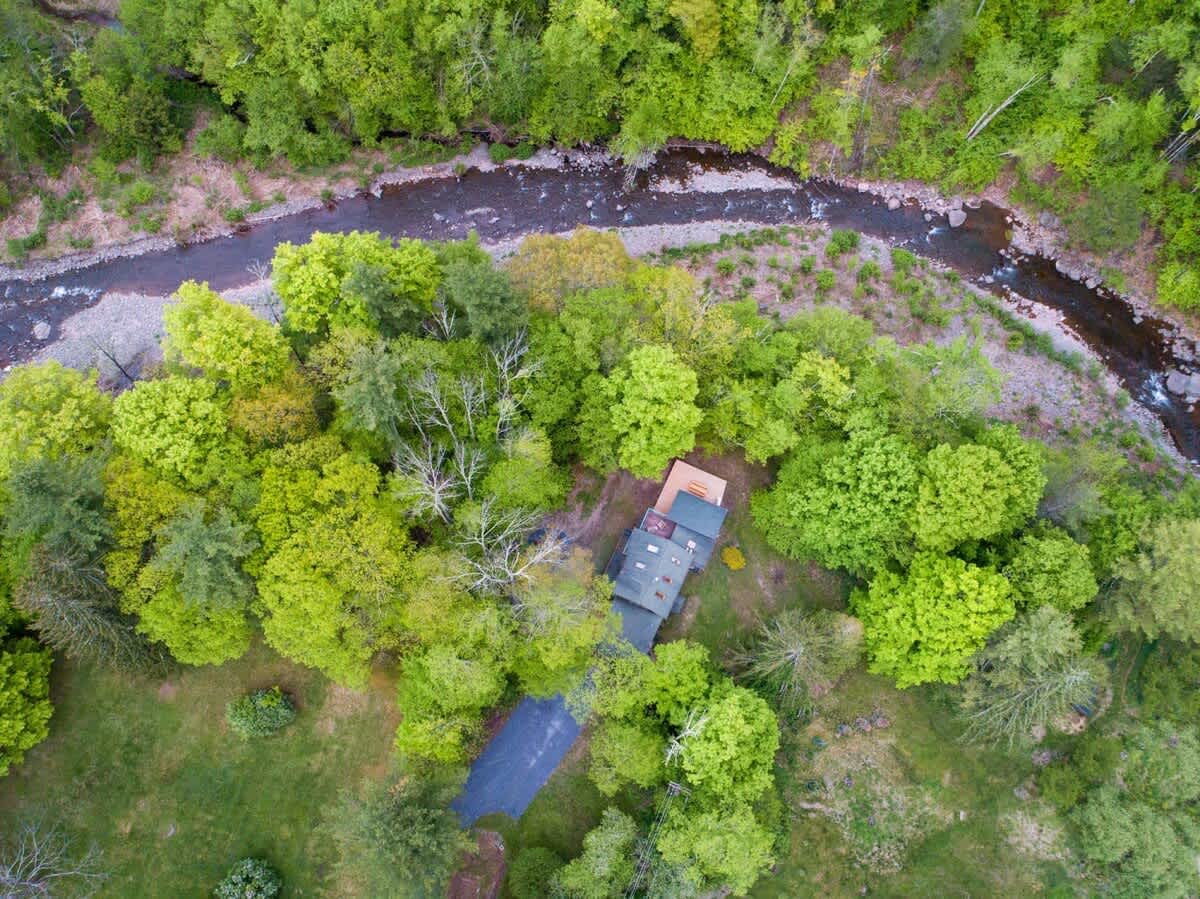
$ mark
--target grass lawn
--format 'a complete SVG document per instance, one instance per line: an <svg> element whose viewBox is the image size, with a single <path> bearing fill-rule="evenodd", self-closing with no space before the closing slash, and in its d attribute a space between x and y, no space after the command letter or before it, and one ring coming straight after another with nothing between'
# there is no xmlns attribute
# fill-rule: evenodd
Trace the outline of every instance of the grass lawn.
<svg viewBox="0 0 1200 899"><path fill-rule="evenodd" d="M286 661L258 644L243 659L222 666L182 669L165 681L150 681L56 661L52 680L55 708L50 738L26 756L25 762L0 782L0 818L9 823L31 814L60 824L81 843L95 842L103 852L103 866L111 874L100 895L118 897L204 897L236 859L248 855L265 857L283 873L287 896L318 896L330 856L328 843L316 833L323 811L343 788L356 788L364 777L381 777L387 769L397 717L390 678L378 673L367 691L358 693L332 685L321 674ZM295 698L301 711L292 727L269 739L246 743L228 730L224 720L225 703L246 691L278 683Z"/></svg>

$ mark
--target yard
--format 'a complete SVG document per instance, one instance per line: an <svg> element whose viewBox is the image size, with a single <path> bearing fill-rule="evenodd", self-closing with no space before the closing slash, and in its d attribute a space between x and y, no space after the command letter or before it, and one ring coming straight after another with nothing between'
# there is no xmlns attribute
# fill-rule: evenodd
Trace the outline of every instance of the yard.
<svg viewBox="0 0 1200 899"><path fill-rule="evenodd" d="M379 671L366 694L333 686L322 675L284 660L260 645L241 660L221 666L183 669L160 683L57 662L52 679L55 708L50 737L0 784L0 816L11 822L30 816L61 824L82 846L94 841L103 853L103 867L111 874L100 895L127 898L205 896L237 858L253 854L267 859L282 872L289 896L319 896L329 856L328 842L318 835L323 811L343 789L355 789L364 777L380 777L387 769L397 717L391 678ZM225 703L245 691L278 683L296 699L300 712L295 723L274 738L246 743L228 730L224 718Z"/></svg>
<svg viewBox="0 0 1200 899"><path fill-rule="evenodd" d="M1040 841L1037 803L1023 801L1014 793L1033 772L1029 758L960 744L959 727L946 695L935 689L899 691L884 679L857 669L822 700L812 721L787 724L778 780L789 833L773 876L762 879L751 895L759 897L856 896L865 888L873 895L910 896L933 892L957 895L1024 896L1043 893L1067 881L1053 840ZM793 606L843 608L851 586L842 575L784 559L772 550L750 518L749 493L769 483L769 471L734 456L706 457L696 453L687 460L730 481L725 503L730 510L720 545L737 545L746 557L746 567L734 572L716 559L702 575L690 575L683 592L689 599L683 611L663 624L658 642L688 638L708 646L717 662L754 631L760 618ZM579 853L584 835L598 822L607 801L588 780L586 733L519 822L497 815L479 822L502 833L510 863L525 849L543 845L567 859ZM605 557L621 528L631 526L656 490L618 474L575 494L583 506L573 513L576 521L604 522L589 534L601 543L596 558ZM643 818L653 798L635 791L620 793L611 802Z"/></svg>
<svg viewBox="0 0 1200 899"><path fill-rule="evenodd" d="M281 870L290 896L350 895L327 877L331 850L319 832L323 813L340 791L387 772L397 717L391 673L378 669L367 693L347 691L257 645L244 659L218 668L181 669L165 681L151 681L55 662L53 734L0 784L0 813L11 822L31 815L62 823L80 843L96 842L111 874L102 896L204 896L232 862L245 855L263 856ZM1037 802L1023 802L1014 793L1033 771L1029 759L961 745L951 705L938 690L901 690L859 669L822 700L813 721L787 724L778 780L789 834L774 875L760 882L753 895L764 897L853 896L866 886L873 895L911 896L934 890L961 895L1025 896L1044 891L1066 880L1052 845L1036 839ZM730 481L725 503L730 510L720 545L738 545L748 564L735 572L718 560L685 583L686 607L661 630L659 640L692 639L708 646L718 662L753 633L761 617L793 606L843 608L851 586L843 576L784 559L772 551L749 517L748 495L768 483L768 471L733 456L696 456L688 460ZM493 815L479 823L502 834L509 864L527 847L544 846L570 859L609 802L588 781L587 731L519 821ZM583 476L561 521L603 563L623 528L631 526L657 493L658 483L617 475L607 481ZM244 691L277 683L295 697L301 709L296 723L275 738L247 744L227 730L224 704ZM641 818L649 814L653 797L635 791L620 794L612 801ZM860 722L886 722L864 732Z"/></svg>

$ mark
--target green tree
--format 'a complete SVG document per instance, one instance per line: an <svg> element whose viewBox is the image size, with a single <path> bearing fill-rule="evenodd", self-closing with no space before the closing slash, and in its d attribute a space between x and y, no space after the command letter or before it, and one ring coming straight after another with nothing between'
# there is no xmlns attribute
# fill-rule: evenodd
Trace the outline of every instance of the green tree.
<svg viewBox="0 0 1200 899"><path fill-rule="evenodd" d="M585 674L597 646L604 637L612 633L611 604L611 581L596 575L590 551L575 547L565 558L534 567L525 578L514 585L511 593L518 636L512 667L525 690L535 696L549 696L574 686Z"/></svg>
<svg viewBox="0 0 1200 899"><path fill-rule="evenodd" d="M679 759L687 782L697 794L719 802L754 801L773 784L774 757L779 745L779 730L776 717L762 698L743 688L728 686L715 692L712 697L685 726L679 739Z"/></svg>
<svg viewBox="0 0 1200 899"><path fill-rule="evenodd" d="M589 769L589 777L603 795L611 797L625 784L632 783L645 789L661 784L665 774L664 761L666 742L663 736L647 725L615 720L604 720L590 741L591 763Z"/></svg>
<svg viewBox="0 0 1200 899"><path fill-rule="evenodd" d="M627 815L612 806L603 811L600 824L583 837L583 853L558 871L556 883L571 899L614 899L623 895L634 874L634 847L637 831L636 823Z"/></svg>
<svg viewBox="0 0 1200 899"><path fill-rule="evenodd" d="M862 624L852 617L826 609L809 610L789 609L762 623L752 643L735 655L734 662L745 681L774 697L778 708L791 714L799 711L817 695L832 686L841 676L859 663L862 652Z"/></svg>
<svg viewBox="0 0 1200 899"><path fill-rule="evenodd" d="M399 389L404 369L403 361L389 351L381 341L357 347L347 361L345 373L332 392L349 427L383 437L392 443L398 440L400 423L405 410L405 401Z"/></svg>
<svg viewBox="0 0 1200 899"><path fill-rule="evenodd" d="M766 535L770 545L790 558L816 561L831 567L842 567L860 575L880 570L893 558L907 558L911 539L907 523L916 500L920 475L917 455L910 442L899 436L861 432L846 442L830 442L816 437L803 441L781 468L773 488L753 495L750 506L756 524Z"/></svg>
<svg viewBox="0 0 1200 899"><path fill-rule="evenodd" d="M548 885L554 881L557 871L564 866L563 859L552 850L543 847L536 846L521 849L514 860L508 867L505 878L505 886L507 893L515 899L541 899L545 896Z"/></svg>
<svg viewBox="0 0 1200 899"><path fill-rule="evenodd" d="M704 414L694 404L698 389L695 373L680 361L671 348L651 345L632 350L622 368L606 379L598 379L591 387L585 382L585 399L580 415L580 429L584 447L583 461L598 470L609 471L617 464L639 477L653 477L660 474L672 457L686 453L694 446L696 429Z"/></svg>
<svg viewBox="0 0 1200 899"><path fill-rule="evenodd" d="M370 294L363 292L362 266L371 266L381 270L383 283L403 307L429 314L440 279L436 255L432 249L416 240L403 239L396 244L378 234L353 231L347 234L315 233L308 244L297 246L286 242L277 247L273 264L274 285L284 304L286 330L308 341L325 337L330 328L364 326L376 328L380 325L371 310Z"/></svg>
<svg viewBox="0 0 1200 899"><path fill-rule="evenodd" d="M235 393L245 393L278 380L288 368L289 352L287 345L276 327L256 317L247 307L227 302L204 284L188 281L180 285L176 293L179 302L167 308L163 314L166 333L163 347L166 358L200 369L210 380L227 382Z"/></svg>
<svg viewBox="0 0 1200 899"><path fill-rule="evenodd" d="M1112 605L1112 613L1122 627L1139 629L1151 640L1163 635L1178 640L1200 641L1200 519L1166 519L1149 526L1142 535L1140 552L1115 566L1119 581Z"/></svg>
<svg viewBox="0 0 1200 899"><path fill-rule="evenodd" d="M338 873L349 882L361 886L369 895L421 899L445 896L451 874L469 844L448 804L457 791L457 783L411 776L386 783L366 781L358 796L346 791L326 816L325 829L339 852Z"/></svg>
<svg viewBox="0 0 1200 899"><path fill-rule="evenodd" d="M1042 605L1001 631L991 645L983 651L977 669L966 682L962 702L968 724L967 739L996 743L1006 741L1010 746L1035 740L1035 732L1049 727L1057 720L1069 714L1075 706L1092 704L1107 681L1107 670L1100 660L1083 656L1081 640L1067 614L1052 605Z"/></svg>
<svg viewBox="0 0 1200 899"><path fill-rule="evenodd" d="M164 475L192 487L204 487L216 474L209 466L210 458L228 442L227 401L219 395L214 382L173 376L160 380L141 382L118 398L114 405L112 434L117 446Z"/></svg>
<svg viewBox="0 0 1200 899"><path fill-rule="evenodd" d="M183 508L177 516L160 529L158 536L158 552L148 567L171 577L184 601L192 604L237 607L245 604L251 598L253 587L251 581L241 569L241 564L258 546L248 524L237 521L227 508L209 509L203 501L196 501Z"/></svg>
<svg viewBox="0 0 1200 899"><path fill-rule="evenodd" d="M1096 596L1099 588L1093 574L1089 552L1086 545L1078 543L1062 530L1045 528L1025 534L1017 541L1015 551L1003 572L1013 586L1014 597L1019 604L1026 607L1049 605L1068 613L1084 607Z"/></svg>
<svg viewBox="0 0 1200 899"><path fill-rule="evenodd" d="M107 434L112 412L112 401L96 387L96 372L80 373L52 361L35 365L17 366L0 384L0 479L6 479L17 464L39 458L53 458L64 454L83 455L97 447Z"/></svg>
<svg viewBox="0 0 1200 899"><path fill-rule="evenodd" d="M99 552L111 534L104 507L104 487L100 476L102 461L97 457L79 458L61 457L36 459L17 468L8 481L8 506L4 516L5 534L10 542L8 549L11 569L18 572L22 570L27 555L35 545L51 555L91 558Z"/></svg>
<svg viewBox="0 0 1200 899"><path fill-rule="evenodd" d="M968 672L968 662L994 630L1014 616L1015 610L1008 582L993 570L972 565L955 558L920 552L904 576L886 570L875 577L867 590L856 590L851 599L852 610L862 622L870 671L892 677L901 688L929 682L958 683Z"/></svg>
<svg viewBox="0 0 1200 899"><path fill-rule="evenodd" d="M70 657L122 670L144 672L158 668L163 659L161 653L135 632L135 620L120 611L118 601L105 582L105 572L91 560L68 554L59 556L35 550L24 575L14 590L13 606L29 618L33 629L44 643Z"/></svg>
<svg viewBox="0 0 1200 899"><path fill-rule="evenodd" d="M657 843L657 848L667 862L684 866L686 876L693 884L707 888L727 888L733 896L744 896L757 881L774 863L774 835L757 820L750 806L742 801L713 808L700 811L678 805L672 808Z"/></svg>
<svg viewBox="0 0 1200 899"><path fill-rule="evenodd" d="M504 456L492 465L482 483L483 491L495 498L498 508L503 511L519 509L550 510L561 506L566 496L570 479L552 460L553 449L549 438L542 432L534 428L527 428L510 437L503 446Z"/></svg>
<svg viewBox="0 0 1200 899"><path fill-rule="evenodd" d="M451 307L465 312L469 334L484 343L496 343L512 337L526 325L528 316L525 298L515 291L506 273L493 267L491 260L476 263L455 262L444 269L443 291Z"/></svg>
<svg viewBox="0 0 1200 899"><path fill-rule="evenodd" d="M52 658L50 651L28 638L17 638L0 644L0 776L8 774L12 766L20 763L24 759L25 752L45 739L49 732L48 723L53 711L49 696L49 676Z"/></svg>

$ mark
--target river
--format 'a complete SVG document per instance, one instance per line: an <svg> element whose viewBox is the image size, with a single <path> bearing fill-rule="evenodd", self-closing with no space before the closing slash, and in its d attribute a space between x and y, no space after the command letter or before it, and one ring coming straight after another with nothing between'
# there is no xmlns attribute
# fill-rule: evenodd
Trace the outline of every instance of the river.
<svg viewBox="0 0 1200 899"><path fill-rule="evenodd" d="M0 365L26 360L45 343L31 336L35 323L48 322L55 331L63 320L111 291L169 295L183 279L204 280L220 291L253 281L252 264L268 262L281 241L304 242L314 231L374 230L393 235L436 239L463 238L473 229L489 243L533 232L562 232L581 224L595 227L661 225L739 219L769 225L819 220L884 239L942 263L999 293L1008 290L1061 312L1069 328L1099 354L1134 398L1160 416L1181 451L1192 460L1200 459L1200 411L1164 388L1169 370L1193 371L1193 364L1175 354L1175 330L1164 321L1142 315L1104 288L1091 289L1058 273L1053 263L1038 256L1011 261L1006 210L986 203L968 210L966 222L952 230L943 215L931 217L913 203L891 210L877 197L844 187L800 179L753 156L674 150L665 153L626 190L624 170L615 164L537 168L514 166L419 181L258 224L235 234L186 246L109 260L43 279L0 281ZM711 172L761 175L770 182L767 188L699 191L656 189L665 182L685 182L698 168Z"/></svg>

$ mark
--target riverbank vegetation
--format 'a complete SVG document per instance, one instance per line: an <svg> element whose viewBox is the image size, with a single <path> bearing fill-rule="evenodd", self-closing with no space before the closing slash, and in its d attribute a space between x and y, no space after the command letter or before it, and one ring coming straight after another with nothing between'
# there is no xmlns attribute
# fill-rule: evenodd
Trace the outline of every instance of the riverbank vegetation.
<svg viewBox="0 0 1200 899"><path fill-rule="evenodd" d="M1194 891L1200 756L1193 681L1200 617L1200 487L1166 459L1132 452L1112 429L1045 428L1001 403L1005 388L968 295L902 251L879 260L858 235L765 232L682 254L697 272L630 259L615 235L581 231L570 239L535 237L499 266L471 241L433 244L352 232L279 247L273 264L274 313L263 320L196 283L183 284L166 316L162 359L115 396L88 374L48 364L21 367L0 385L4 600L0 671L0 803L6 822L45 821L69 836L78 855L97 845L116 894L195 893L263 862L305 894L418 896L442 891L469 844L448 804L498 719L520 696L567 695L588 736L520 822L484 822L508 833L511 894L692 896L724 888L738 895L910 894L935 882L998 895L1186 895ZM592 483L653 483L673 457L696 452L731 481L725 544L650 658L621 647L602 570L610 545L559 526L567 499L602 516L635 505ZM751 295L766 270L780 305L775 311ZM1063 376L1088 375L1030 346Z"/></svg>
<svg viewBox="0 0 1200 899"><path fill-rule="evenodd" d="M1191 4L1060 3L976 4L961 0L905 4L747 1L729 7L705 0L632 6L585 0L543 6L508 2L476 2L445 9L389 3L320 10L297 3L244 7L226 0L160 3L128 0L120 5L119 27L94 27L49 15L29 0L4 0L4 105L0 125L5 201L29 187L31 172L60 170L82 142L94 148L85 181L116 194L152 230L153 183L117 174L112 164L135 157L144 166L180 150L196 122L202 123L188 152L260 165L280 156L303 168L339 162L355 144L370 147L396 134L456 143L462 131L487 132L492 139L567 144L607 142L627 161L637 165L672 137L716 142L735 150L758 149L805 174L850 173L935 183L949 191L977 191L999 180L1016 200L1061 216L1074 242L1101 254L1137 249L1129 268L1145 258L1144 230L1156 232L1158 297L1185 310L1200 304L1200 203L1196 197L1200 94L1200 18ZM43 244L47 227L82 199L81 183L42 195L40 220L9 247L17 255ZM225 199L230 217L270 198Z"/></svg>

